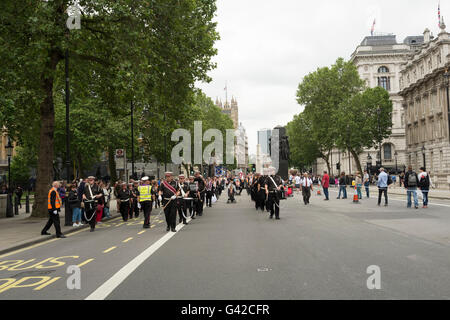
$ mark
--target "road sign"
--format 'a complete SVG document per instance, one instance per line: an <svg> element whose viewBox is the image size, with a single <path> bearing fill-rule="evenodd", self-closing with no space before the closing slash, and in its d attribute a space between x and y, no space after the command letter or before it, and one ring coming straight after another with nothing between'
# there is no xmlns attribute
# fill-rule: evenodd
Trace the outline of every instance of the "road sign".
<svg viewBox="0 0 450 320"><path fill-rule="evenodd" d="M116 158L122 158L124 155L124 150L122 149L116 149Z"/></svg>

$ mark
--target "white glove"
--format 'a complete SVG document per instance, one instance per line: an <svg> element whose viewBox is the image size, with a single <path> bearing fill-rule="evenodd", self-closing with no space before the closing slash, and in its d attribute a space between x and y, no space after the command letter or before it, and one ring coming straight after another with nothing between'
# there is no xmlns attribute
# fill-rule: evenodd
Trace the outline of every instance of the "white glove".
<svg viewBox="0 0 450 320"><path fill-rule="evenodd" d="M173 200L175 200L177 197L175 195L170 198Z"/></svg>
<svg viewBox="0 0 450 320"><path fill-rule="evenodd" d="M141 208L141 204L139 202L137 205L139 209Z"/></svg>
<svg viewBox="0 0 450 320"><path fill-rule="evenodd" d="M57 214L58 213L56 209L55 211L54 209L53 214Z"/></svg>
<svg viewBox="0 0 450 320"><path fill-rule="evenodd" d="M160 194L158 197L159 202L160 201L162 201L162 198Z"/></svg>

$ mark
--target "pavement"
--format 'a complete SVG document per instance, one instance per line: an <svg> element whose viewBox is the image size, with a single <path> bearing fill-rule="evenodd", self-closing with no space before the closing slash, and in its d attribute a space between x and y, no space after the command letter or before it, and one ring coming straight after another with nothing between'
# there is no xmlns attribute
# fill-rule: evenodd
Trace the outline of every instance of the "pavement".
<svg viewBox="0 0 450 320"><path fill-rule="evenodd" d="M236 204L227 204L224 196L211 208L206 208L203 216L190 221L188 225L178 225L176 233L166 232L164 218L159 209L153 210L150 229L142 229L142 218L125 222L115 218L99 226L96 232L91 233L84 229L69 234L67 239L53 239L1 255L0 260L0 299L58 299L77 300L81 299L196 300L286 299L291 300L314 299L366 299L450 299L450 215L448 211L450 200L432 200L428 209L407 209L404 196L389 194L389 207L378 207L374 196L354 204L352 198L337 200L336 190L331 189L329 202L314 193L308 207L302 203L300 194L281 202L281 220L271 220L266 212L256 211L247 194L237 197ZM381 289L369 290L367 284L371 275L367 270L374 266L379 267ZM80 288L73 285L69 266L80 266Z"/></svg>

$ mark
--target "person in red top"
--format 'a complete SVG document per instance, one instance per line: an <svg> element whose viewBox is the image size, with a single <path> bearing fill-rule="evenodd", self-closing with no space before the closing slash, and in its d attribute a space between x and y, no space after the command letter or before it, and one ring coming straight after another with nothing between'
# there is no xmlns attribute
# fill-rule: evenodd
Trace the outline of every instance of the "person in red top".
<svg viewBox="0 0 450 320"><path fill-rule="evenodd" d="M327 172L328 171L324 171L324 172L322 180L322 184L323 190L325 197L324 201L328 201L329 199L329 195L328 191L329 185L329 180L330 178Z"/></svg>

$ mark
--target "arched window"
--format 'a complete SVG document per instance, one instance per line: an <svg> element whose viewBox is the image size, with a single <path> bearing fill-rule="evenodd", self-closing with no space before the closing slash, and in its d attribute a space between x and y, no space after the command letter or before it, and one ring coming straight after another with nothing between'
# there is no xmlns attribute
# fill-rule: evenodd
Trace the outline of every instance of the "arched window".
<svg viewBox="0 0 450 320"><path fill-rule="evenodd" d="M392 160L392 145L390 144L386 144L382 146L384 147L383 148L384 160Z"/></svg>
<svg viewBox="0 0 450 320"><path fill-rule="evenodd" d="M389 69L386 67L384 66L382 66L378 69L378 73L389 73Z"/></svg>
<svg viewBox="0 0 450 320"><path fill-rule="evenodd" d="M388 77L379 77L378 80L378 86L383 88L388 91L390 91L390 78Z"/></svg>

